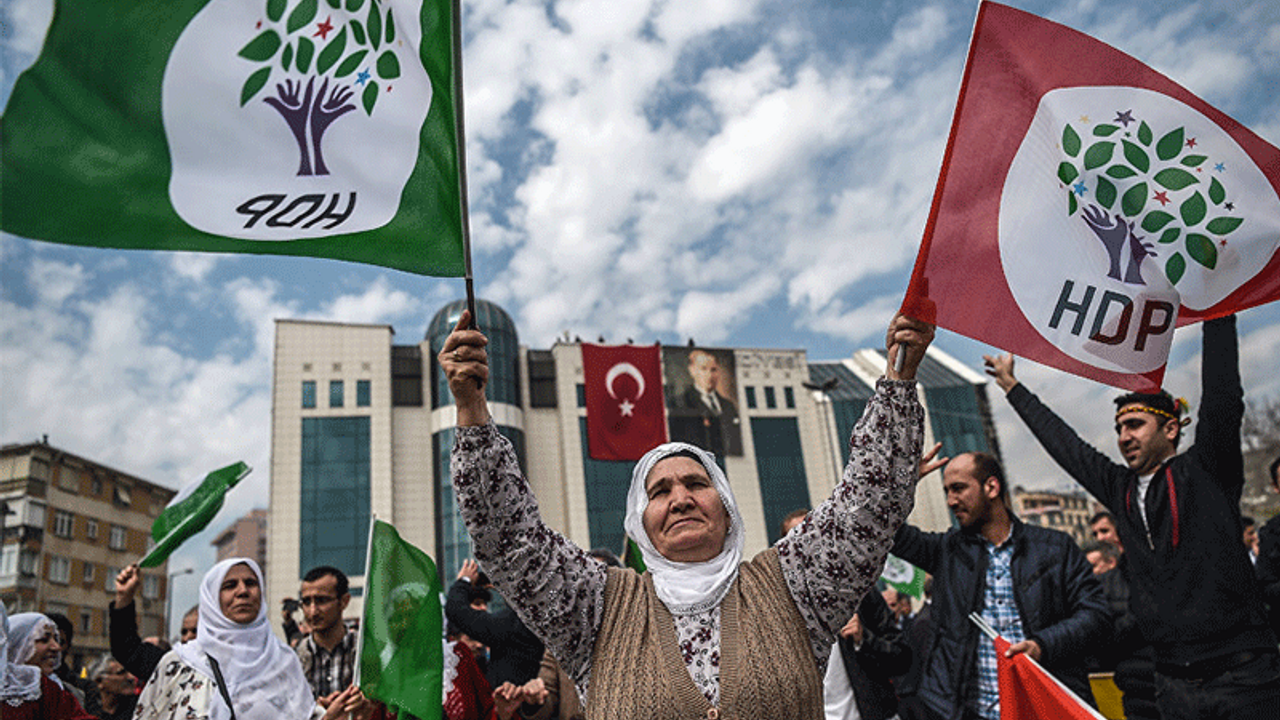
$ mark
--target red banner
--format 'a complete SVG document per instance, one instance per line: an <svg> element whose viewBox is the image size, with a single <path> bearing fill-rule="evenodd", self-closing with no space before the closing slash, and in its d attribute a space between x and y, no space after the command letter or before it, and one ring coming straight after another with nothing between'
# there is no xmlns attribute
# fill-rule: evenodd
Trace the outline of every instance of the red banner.
<svg viewBox="0 0 1280 720"><path fill-rule="evenodd" d="M1090 36L1019 10L985 1L980 6L948 144L924 237L902 310L906 314L1054 367L1120 387L1149 390L1160 386L1174 327L1280 300L1280 150L1151 68Z"/></svg>
<svg viewBox="0 0 1280 720"><path fill-rule="evenodd" d="M1001 636L994 640L997 657L1001 720L1104 720L1103 716L1083 703L1080 699L1025 654L1019 654L1005 659L1004 654L1011 644Z"/></svg>
<svg viewBox="0 0 1280 720"><path fill-rule="evenodd" d="M606 346L582 344L589 453L592 458L600 460L638 460L644 453L667 440L667 430L659 348L657 344L650 346Z"/></svg>

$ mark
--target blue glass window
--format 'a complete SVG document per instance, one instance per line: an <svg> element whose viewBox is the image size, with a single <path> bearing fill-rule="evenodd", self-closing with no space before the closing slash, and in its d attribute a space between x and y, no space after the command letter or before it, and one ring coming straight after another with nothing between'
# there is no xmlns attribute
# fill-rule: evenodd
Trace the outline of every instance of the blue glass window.
<svg viewBox="0 0 1280 720"><path fill-rule="evenodd" d="M794 389L790 386L783 386L784 400L784 404L787 409L795 409L795 398Z"/></svg>
<svg viewBox="0 0 1280 720"><path fill-rule="evenodd" d="M745 388L746 404L749 409L756 409L757 405L756 388L753 386L746 386Z"/></svg>
<svg viewBox="0 0 1280 720"><path fill-rule="evenodd" d="M330 381L329 388L329 406L332 408L339 408L344 406L344 383L340 380Z"/></svg>
<svg viewBox="0 0 1280 720"><path fill-rule="evenodd" d="M626 507L626 497L630 485L632 469L636 463L629 461L609 461L592 459L589 454L586 417L579 418L585 487L587 498L587 512L591 547L607 547L622 556L625 533L623 523Z"/></svg>
<svg viewBox="0 0 1280 720"><path fill-rule="evenodd" d="M371 404L371 380L357 380L357 407L369 407Z"/></svg>
<svg viewBox="0 0 1280 720"><path fill-rule="evenodd" d="M332 565L352 576L363 575L370 509L370 417L303 418L300 487L300 566L303 570L320 565Z"/></svg>
<svg viewBox="0 0 1280 720"><path fill-rule="evenodd" d="M302 397L301 406L305 409L316 408L316 382L313 380L302 381Z"/></svg>
<svg viewBox="0 0 1280 720"><path fill-rule="evenodd" d="M768 537L771 544L779 539L780 524L785 516L794 510L812 507L810 500L797 420L793 417L773 418L752 417L751 428L755 449L757 471Z"/></svg>
<svg viewBox="0 0 1280 720"><path fill-rule="evenodd" d="M765 405L767 409L775 409L777 405L775 388L771 386L766 386L764 389L764 393Z"/></svg>

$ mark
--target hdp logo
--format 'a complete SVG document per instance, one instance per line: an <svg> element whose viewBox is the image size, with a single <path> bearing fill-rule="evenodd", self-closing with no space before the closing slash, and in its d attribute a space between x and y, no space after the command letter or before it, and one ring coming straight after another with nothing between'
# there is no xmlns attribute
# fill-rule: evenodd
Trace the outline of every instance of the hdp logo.
<svg viewBox="0 0 1280 720"><path fill-rule="evenodd" d="M385 0L262 0L256 3L213 0L195 16L175 45L166 66L162 96L165 129L172 155L171 200L177 213L192 226L211 233L256 240L287 240L367 230L383 226L395 216L402 193L418 159L420 131L431 103L431 85L417 53L421 42L420 3Z"/></svg>
<svg viewBox="0 0 1280 720"><path fill-rule="evenodd" d="M1221 301L1263 269L1280 243L1280 200L1258 167L1225 130L1192 107L1161 93L1130 87L1059 88L1044 95L1003 182L998 231L1002 269L1009 289L1023 314L1044 338L1072 358L1113 371L1136 373L1156 370L1166 356L1179 307L1203 310Z"/></svg>

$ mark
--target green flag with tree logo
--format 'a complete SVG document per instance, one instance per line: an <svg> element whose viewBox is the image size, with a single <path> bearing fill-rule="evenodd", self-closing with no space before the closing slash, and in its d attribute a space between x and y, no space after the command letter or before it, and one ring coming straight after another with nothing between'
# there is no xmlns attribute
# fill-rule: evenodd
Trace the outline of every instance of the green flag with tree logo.
<svg viewBox="0 0 1280 720"><path fill-rule="evenodd" d="M357 683L366 696L378 700L401 714L408 713L423 720L438 720L442 713L442 684L443 650L441 588L435 564L429 556L401 538L392 525L375 519L371 521Z"/></svg>
<svg viewBox="0 0 1280 720"><path fill-rule="evenodd" d="M42 51L33 65L18 77L0 122L0 229L26 238L100 247L314 256L374 264L428 275L459 276L464 272L461 178L459 167L459 97L455 87L454 10L451 0L142 0L125 4L59 0Z"/></svg>
<svg viewBox="0 0 1280 720"><path fill-rule="evenodd" d="M163 563L173 551L189 538L207 526L222 507L226 493L250 472L251 468L242 461L211 472L202 480L184 487L170 502L153 523L151 533L154 546L138 564L143 567L156 567Z"/></svg>

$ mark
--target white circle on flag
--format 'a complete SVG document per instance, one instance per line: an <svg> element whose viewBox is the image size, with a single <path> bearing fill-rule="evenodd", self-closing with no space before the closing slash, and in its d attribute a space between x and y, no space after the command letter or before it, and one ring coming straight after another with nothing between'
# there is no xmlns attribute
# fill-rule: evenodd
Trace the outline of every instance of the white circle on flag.
<svg viewBox="0 0 1280 720"><path fill-rule="evenodd" d="M421 43L420 0L394 4L394 40L374 49L365 27L371 3L352 14L322 2L313 21L292 33L286 32L293 6L276 22L265 16L266 3L213 0L195 15L175 44L166 64L162 86L162 115L171 157L170 200L179 217L196 229L217 235L253 240L282 241L364 231L384 226L396 216L401 196L419 157L419 136L432 99L431 84L418 54ZM312 85L312 106L318 98L332 112L351 105L317 134L326 172L317 172L316 125L307 120L291 126L282 112L266 102L269 97L289 110L302 107L307 85ZM283 70L284 45L266 62L248 60L239 54L257 35L272 29L290 45L290 71ZM345 47L338 61L317 76L317 64L324 49L345 28ZM249 76L270 67L269 81L241 107L241 93ZM399 65L399 77L387 81L378 76L377 60L390 49ZM333 77L344 59L361 49L369 50L355 70L341 78ZM306 74L297 70L298 49L308 42L312 48ZM373 83L378 83L372 113L365 111L363 92ZM324 98L316 97L327 79ZM302 172L304 155L311 171Z"/></svg>
<svg viewBox="0 0 1280 720"><path fill-rule="evenodd" d="M1117 372L1138 373L1159 369L1166 359L1176 318L1167 317L1166 305L1202 310L1220 301L1260 272L1280 245L1280 199L1250 157L1222 128L1191 107L1162 93L1130 87L1076 87L1046 92L1010 167L1002 191L998 222L998 238L1003 274L1018 307L1038 333L1069 356L1094 366ZM1205 217L1171 243L1159 243L1162 233L1142 229L1144 216L1157 208L1175 217L1164 229L1183 223L1182 205L1197 191L1206 199L1214 177L1227 194L1223 203L1207 202ZM1122 223L1133 223L1131 235L1157 255L1132 263L1133 241L1109 248L1103 241ZM1184 242L1192 230L1214 240L1214 267L1210 269L1192 259ZM1125 178L1104 174L1113 165L1133 166L1124 155L1124 140L1142 147L1151 164ZM1155 148L1160 138L1180 127L1190 144L1170 160L1159 160ZM1170 168L1188 172L1196 180L1184 188L1168 189L1155 180L1157 173ZM1121 197L1141 182L1147 185L1142 211L1127 216ZM1109 161L1087 169L1086 150L1100 141L1115 144ZM1206 223L1217 217L1241 218L1240 226L1222 237L1204 230ZM1166 262L1179 252L1186 269L1175 287L1166 276ZM1064 149L1064 130L1069 124L1082 142L1074 157ZM1099 199L1099 178L1116 188L1110 209L1103 207ZM1069 184L1061 181L1058 168L1065 161L1080 175ZM1141 122L1151 130L1145 146L1138 136ZM1074 192L1078 209L1070 215L1068 192ZM1096 230L1085 216L1099 221ZM1111 342L1090 339L1095 333ZM1167 323L1167 331L1152 332Z"/></svg>

